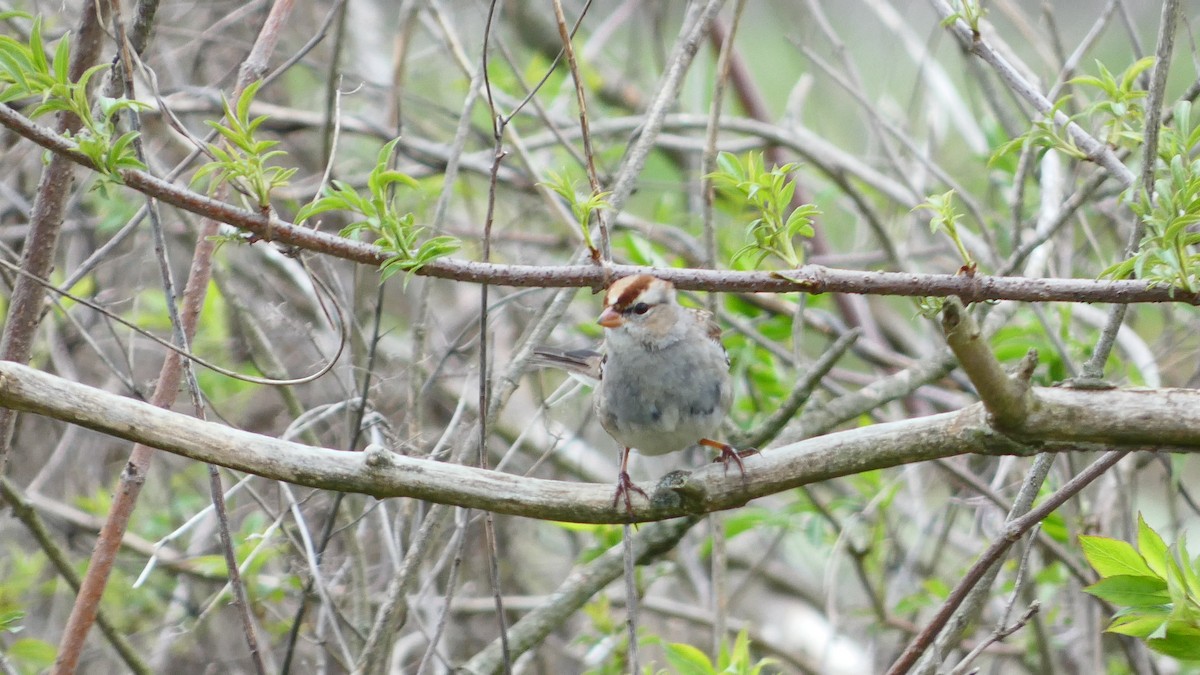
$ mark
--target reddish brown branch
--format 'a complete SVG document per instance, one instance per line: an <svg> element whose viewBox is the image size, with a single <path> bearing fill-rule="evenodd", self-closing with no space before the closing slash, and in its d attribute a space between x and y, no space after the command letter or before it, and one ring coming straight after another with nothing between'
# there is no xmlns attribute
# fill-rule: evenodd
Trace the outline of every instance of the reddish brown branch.
<svg viewBox="0 0 1200 675"><path fill-rule="evenodd" d="M133 448L113 499L112 506L95 544L89 564L61 639L53 673L75 673L86 638L93 623L119 549L157 449L138 442ZM178 346L185 350L194 337L212 272L212 258L221 219L209 216L204 222L195 247L179 315L172 317ZM276 0L250 54L244 63L235 92L235 99L265 68L265 64L278 39L278 33L292 9L293 0ZM162 365L151 401L154 406L169 408L175 401L187 365L179 351L170 351ZM226 522L222 521L221 533L236 603L243 611L247 604L233 555ZM252 660L258 673L266 672L249 613L243 612L244 626ZM164 274L164 289L169 303L173 302L168 277ZM219 479L215 479L214 500L221 501ZM217 504L218 514L223 517L223 504ZM193 400L199 402L199 393L193 390ZM197 414L203 416L203 409L198 407ZM159 255L166 256L160 246Z"/></svg>
<svg viewBox="0 0 1200 675"><path fill-rule="evenodd" d="M557 266L510 265L441 258L422 267L416 274L461 281L519 287L602 287L611 275L622 276L648 271L671 281L681 289L729 292L774 292L841 293L919 297L959 297L966 303L996 300L1035 302L1175 303L1200 304L1200 294L1137 281L1101 281L1090 279L1035 278L849 270L810 265L782 274L774 272L748 272L674 268L668 269L615 265L605 270L591 265ZM254 234L261 239L369 265L379 265L388 257L378 247L241 209L135 170L121 171L121 176L127 186L184 210L217 220ZM88 168L95 168L68 140L30 121L6 106L0 105L0 125Z"/></svg>
<svg viewBox="0 0 1200 675"><path fill-rule="evenodd" d="M30 218L29 232L24 244L20 266L33 278L23 276L17 279L10 299L3 334L0 338L0 358L21 363L29 362L33 348L33 340L41 319L46 290L36 279L50 277L67 201L74 184L74 168L58 153L50 158L40 178ZM75 81L98 60L104 35L98 4L85 3L80 19L69 64L69 78ZM15 414L8 410L0 410L0 475L4 474L10 444L15 426ZM46 134L60 138L65 134L75 134L82 126L81 120L72 113L63 110L56 119L56 131L44 130ZM0 104L0 110L7 112L8 108Z"/></svg>

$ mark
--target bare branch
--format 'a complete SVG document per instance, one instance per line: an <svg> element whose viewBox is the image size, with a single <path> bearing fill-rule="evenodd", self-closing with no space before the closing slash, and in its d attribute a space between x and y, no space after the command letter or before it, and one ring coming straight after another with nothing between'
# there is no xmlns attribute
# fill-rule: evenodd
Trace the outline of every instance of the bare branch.
<svg viewBox="0 0 1200 675"><path fill-rule="evenodd" d="M217 425L50 375L19 364L0 363L0 405L44 415L192 458L292 483L383 497L404 496L534 518L597 523L658 520L731 508L769 494L842 475L963 454L1028 454L1030 449L990 430L982 404L958 411L839 432L770 450L747 462L745 476L725 476L721 466L706 466L695 471L670 474L650 489L652 504L636 510L632 518L611 503L611 486L536 479L397 455L377 446L359 454L311 447ZM1085 391L1035 388L1031 414L1014 434L1028 442L1200 448L1200 391L1180 389Z"/></svg>
<svg viewBox="0 0 1200 675"><path fill-rule="evenodd" d="M1029 377L1037 360L1031 360L1023 373L1023 379L1009 378L988 346L979 326L957 298L948 298L942 313L942 325L949 345L978 392L982 401L998 428L1006 429L1018 426L1026 414L1029 401L1027 396Z"/></svg>

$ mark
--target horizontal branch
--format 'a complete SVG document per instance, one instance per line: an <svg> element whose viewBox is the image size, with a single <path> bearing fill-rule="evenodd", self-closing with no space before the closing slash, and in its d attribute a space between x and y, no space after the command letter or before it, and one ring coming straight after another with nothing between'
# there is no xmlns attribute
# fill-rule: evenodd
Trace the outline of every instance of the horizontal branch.
<svg viewBox="0 0 1200 675"><path fill-rule="evenodd" d="M739 271L676 268L668 269L621 265L602 267L590 265L542 266L474 262L442 257L427 264L416 274L461 281L520 287L589 287L600 290L615 277L650 271L684 289L729 292L773 292L840 293L918 297L958 297L967 303L995 300L1039 302L1167 303L1200 304L1200 294L1135 280L1103 281L1088 279L1066 279L847 270L808 265L787 272ZM124 170L119 173L127 186L171 205L243 229L260 239L376 267L389 257L378 247L232 206L137 170ZM6 105L0 105L0 123L17 133L90 169L96 168L68 140L22 116Z"/></svg>
<svg viewBox="0 0 1200 675"><path fill-rule="evenodd" d="M0 362L0 406L39 414L184 456L269 478L312 487L388 497L409 497L533 518L585 523L614 523L629 520L624 508L612 506L613 486L538 479L403 456L376 446L357 453L306 446L207 422L9 362ZM634 521L651 521L738 507L755 498L839 476L963 454L1028 454L1044 443L1094 443L1120 447L1165 446L1200 449L1200 391L1177 389L1095 391L1041 388L1032 390L1031 413L1016 432L1021 443L990 430L981 404L955 412L848 430L772 449L747 459L745 476L727 475L720 464L708 464L694 471L670 473L655 486L644 485L652 503L635 501Z"/></svg>

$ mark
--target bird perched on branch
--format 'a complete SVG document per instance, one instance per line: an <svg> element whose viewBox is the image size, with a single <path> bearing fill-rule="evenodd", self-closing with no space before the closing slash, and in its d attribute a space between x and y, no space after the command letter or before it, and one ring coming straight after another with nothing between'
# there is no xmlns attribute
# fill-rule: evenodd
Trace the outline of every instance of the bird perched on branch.
<svg viewBox="0 0 1200 675"><path fill-rule="evenodd" d="M720 340L720 329L709 312L678 305L674 284L650 275L642 274L618 279L607 290L598 323L606 329L603 353L581 350L569 352L536 348L534 365L552 365L597 379L593 402L603 428L622 446L620 469L613 505L624 499L627 512L632 512L631 492L648 495L631 481L627 470L631 449L647 455L660 455L682 450L697 444L721 451L718 459L728 465L732 460L744 475L743 457L753 451L738 452L731 445L711 439L729 412L733 398L728 356Z"/></svg>

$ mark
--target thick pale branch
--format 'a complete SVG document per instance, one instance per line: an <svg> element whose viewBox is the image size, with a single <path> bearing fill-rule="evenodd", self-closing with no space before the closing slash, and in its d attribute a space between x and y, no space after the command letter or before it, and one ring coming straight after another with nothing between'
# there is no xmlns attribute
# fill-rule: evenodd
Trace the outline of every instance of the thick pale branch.
<svg viewBox="0 0 1200 675"><path fill-rule="evenodd" d="M919 297L958 297L967 303L991 300L1011 300L1031 302L1182 303L1200 305L1200 294L1138 281L1099 281L1091 279L1061 279L880 272L834 269L810 264L786 273L652 268L622 265L602 267L591 265L539 266L474 262L443 258L423 266L417 274L461 281L520 287L602 287L615 276L649 272L672 281L681 289L733 292L774 292L841 293ZM139 171L125 170L120 173L127 186L177 207L243 229L261 239L369 265L380 265L388 258L378 247L243 210ZM84 166L95 168L69 141L28 120L5 105L0 105L0 124L25 137Z"/></svg>
<svg viewBox="0 0 1200 675"><path fill-rule="evenodd" d="M306 446L205 422L9 362L0 362L0 406L51 417L202 461L297 484L388 497L404 496L516 515L573 522L612 523L629 520L624 510L612 507L612 486L537 479L401 456L376 447L363 452L345 452ZM726 475L720 465L708 465L691 473L675 472L649 488L652 504L635 504L634 521L656 520L732 508L754 499L809 483L865 471L963 454L1026 454L1032 449L1009 439L1017 435L1026 443L1100 443L1113 446L1168 446L1200 449L1200 391L1183 389L1084 391L1065 389L1033 389L1030 413L1019 429L997 434L989 427L983 407L977 404L954 412L840 432L770 450L746 461L746 476Z"/></svg>
<svg viewBox="0 0 1200 675"><path fill-rule="evenodd" d="M981 400L997 427L1003 430L1012 428L1020 423L1026 416L1028 400L1028 376L1021 380L1015 380L1009 377L990 348L977 323L957 298L948 298L942 313L942 325L948 344L979 394Z"/></svg>

